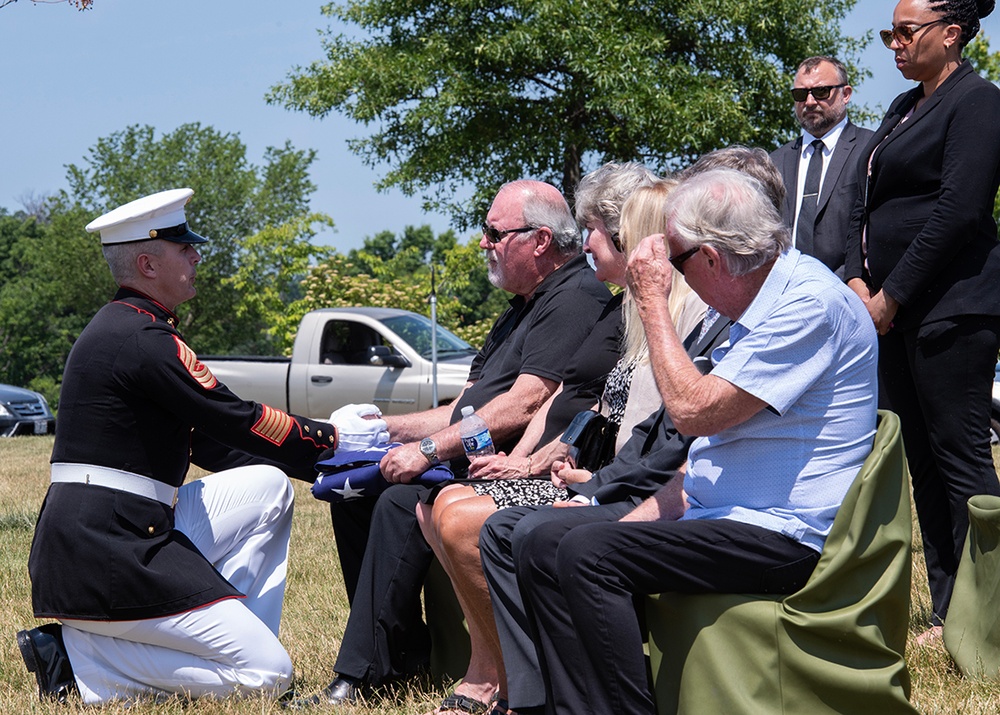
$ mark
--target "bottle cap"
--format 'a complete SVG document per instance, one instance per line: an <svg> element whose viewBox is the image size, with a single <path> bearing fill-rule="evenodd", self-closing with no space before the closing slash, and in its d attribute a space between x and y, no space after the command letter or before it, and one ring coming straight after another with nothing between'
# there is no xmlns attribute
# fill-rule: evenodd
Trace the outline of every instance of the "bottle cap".
<svg viewBox="0 0 1000 715"><path fill-rule="evenodd" d="M461 410L461 415L464 417L471 415L474 411L474 407L470 405L465 405Z"/></svg>

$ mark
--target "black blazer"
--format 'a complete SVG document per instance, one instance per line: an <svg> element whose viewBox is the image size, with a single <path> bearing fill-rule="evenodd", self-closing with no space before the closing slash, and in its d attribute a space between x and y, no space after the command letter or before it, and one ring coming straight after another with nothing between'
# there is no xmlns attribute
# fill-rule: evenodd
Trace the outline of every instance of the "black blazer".
<svg viewBox="0 0 1000 715"><path fill-rule="evenodd" d="M848 121L831 155L818 200L813 250L812 255L826 265L839 276L843 278L847 238L852 213L859 194L859 186L855 168L862 149L873 133L870 129L860 128ZM799 159L802 149L802 135L771 153L770 157L780 172L786 189L786 196L781 211L783 220L791 231L795 224Z"/></svg>
<svg viewBox="0 0 1000 715"><path fill-rule="evenodd" d="M907 121L899 122L923 95L921 85L897 97L859 159L857 170L860 185L868 187L855 206L849 238L845 278L864 277L873 291L883 290L902 304L893 322L896 328L907 329L936 320L963 315L1000 315L1000 246L992 213L1000 179L1000 89L975 74L968 61L964 61ZM865 270L861 236L863 226L867 226L868 266ZM868 159L873 156L871 177L867 179Z"/></svg>

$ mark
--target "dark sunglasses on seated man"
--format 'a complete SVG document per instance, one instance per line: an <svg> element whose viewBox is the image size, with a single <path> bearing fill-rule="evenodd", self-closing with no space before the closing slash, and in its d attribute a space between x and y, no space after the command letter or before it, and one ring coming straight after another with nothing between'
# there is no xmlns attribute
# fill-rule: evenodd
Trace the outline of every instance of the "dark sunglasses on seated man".
<svg viewBox="0 0 1000 715"><path fill-rule="evenodd" d="M830 97L833 90L845 87L847 84L837 84L839 85L820 86L809 88L793 88L790 90L794 101L799 102L805 102L810 93L817 100L824 100Z"/></svg>
<svg viewBox="0 0 1000 715"><path fill-rule="evenodd" d="M502 241L508 235L514 233L523 233L536 230L539 227L529 226L504 230L498 230L497 228L490 226L484 221L481 225L482 233L490 243L496 244Z"/></svg>

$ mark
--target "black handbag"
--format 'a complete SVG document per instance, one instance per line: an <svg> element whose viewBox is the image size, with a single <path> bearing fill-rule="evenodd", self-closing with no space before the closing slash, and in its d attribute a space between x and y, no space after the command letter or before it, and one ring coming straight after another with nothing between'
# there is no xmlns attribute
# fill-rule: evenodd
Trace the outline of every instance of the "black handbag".
<svg viewBox="0 0 1000 715"><path fill-rule="evenodd" d="M618 425L611 423L605 416L594 410L588 410L577 413L559 441L570 445L570 457L577 467L593 472L611 462L615 454L615 446L618 430Z"/></svg>

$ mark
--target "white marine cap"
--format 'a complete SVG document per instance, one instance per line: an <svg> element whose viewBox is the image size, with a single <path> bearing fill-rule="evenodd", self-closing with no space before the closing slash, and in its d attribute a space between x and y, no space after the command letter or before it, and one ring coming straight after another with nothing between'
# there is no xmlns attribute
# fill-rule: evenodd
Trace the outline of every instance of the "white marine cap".
<svg viewBox="0 0 1000 715"><path fill-rule="evenodd" d="M135 200L112 210L89 223L86 227L87 232L100 232L102 245L116 244L154 239L162 239L177 243L197 244L208 242L205 238L189 230L183 208L195 193L189 187L163 191Z"/></svg>

